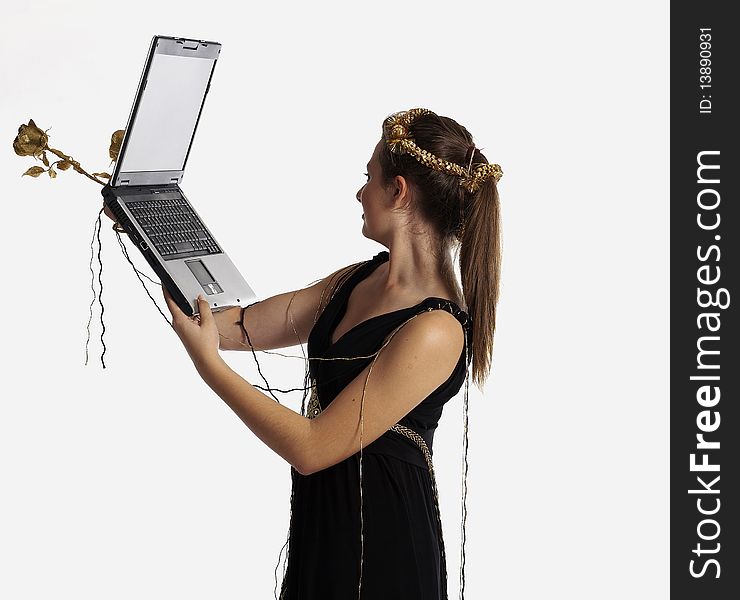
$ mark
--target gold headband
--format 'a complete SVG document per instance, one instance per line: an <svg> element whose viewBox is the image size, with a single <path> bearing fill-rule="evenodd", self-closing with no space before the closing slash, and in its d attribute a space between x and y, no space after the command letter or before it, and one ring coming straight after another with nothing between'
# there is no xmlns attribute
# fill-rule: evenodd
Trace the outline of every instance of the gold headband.
<svg viewBox="0 0 740 600"><path fill-rule="evenodd" d="M385 119L383 126L384 138L391 151L396 154L410 154L425 166L441 172L457 175L460 179L460 185L471 192L476 192L484 181L492 176L497 183L504 173L498 164L484 163L476 163L476 167L472 170L472 154L470 166L466 169L454 163L439 158L427 151L420 148L413 139L409 131L409 127L414 120L421 116L435 113L423 108L414 108L407 111L401 111L393 114Z"/></svg>

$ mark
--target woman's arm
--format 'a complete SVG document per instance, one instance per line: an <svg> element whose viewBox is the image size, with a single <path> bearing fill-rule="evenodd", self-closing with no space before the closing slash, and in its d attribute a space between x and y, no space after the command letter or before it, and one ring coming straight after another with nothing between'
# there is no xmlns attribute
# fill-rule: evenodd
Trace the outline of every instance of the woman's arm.
<svg viewBox="0 0 740 600"><path fill-rule="evenodd" d="M339 277L355 265L351 265L338 270L309 287L276 295L249 306L244 313L244 325L249 335L249 339L255 350L272 350L305 343L317 317L322 304L326 304L327 298ZM214 314L220 335L220 350L251 350L239 325L241 307L233 307Z"/></svg>
<svg viewBox="0 0 740 600"><path fill-rule="evenodd" d="M409 320L390 340L373 363L364 369L331 403L317 418L309 419L274 401L243 379L225 363L216 350L217 332L207 303L201 300L201 324L189 320L168 297L177 331L202 378L261 440L302 474L309 474L336 464L359 450L361 434L363 448L371 443L409 412L452 374L463 348L463 332L456 318L445 311L424 312ZM372 370L364 395L362 391L371 368ZM360 405L364 405L362 423L360 419Z"/></svg>

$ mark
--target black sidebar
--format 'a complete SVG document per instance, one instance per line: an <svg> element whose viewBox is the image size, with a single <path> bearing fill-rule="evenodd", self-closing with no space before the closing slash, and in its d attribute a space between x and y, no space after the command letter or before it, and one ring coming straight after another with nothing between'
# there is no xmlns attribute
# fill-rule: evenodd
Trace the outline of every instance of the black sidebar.
<svg viewBox="0 0 740 600"><path fill-rule="evenodd" d="M728 600L740 598L740 534L738 530L740 462L740 400L738 385L740 373L738 314L740 269L738 257L740 178L738 111L740 106L736 80L740 63L738 26L731 17L732 2L676 2L671 4L670 29L671 154L670 159L671 343L670 398L671 506L671 598Z"/></svg>

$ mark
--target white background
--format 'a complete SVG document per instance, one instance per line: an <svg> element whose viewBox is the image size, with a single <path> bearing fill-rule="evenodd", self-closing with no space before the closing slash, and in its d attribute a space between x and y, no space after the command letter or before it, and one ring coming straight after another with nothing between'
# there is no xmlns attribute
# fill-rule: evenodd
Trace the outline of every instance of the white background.
<svg viewBox="0 0 740 600"><path fill-rule="evenodd" d="M50 145L73 155L90 171L107 170L110 133L124 127L152 34L219 40L223 47L182 187L261 298L302 287L344 265L371 257L383 248L361 236L361 206L354 200L385 115L420 105L456 119L469 129L490 160L503 166L504 267L492 374L482 394L471 385L466 598L658 599L668 597L668 263L668 2L511 2L293 3L130 2L24 2L3 7L0 41L0 176L3 212L2 401L0 405L0 597L10 599L273 598L274 568L288 528L289 466L259 441L198 377L180 343L151 304L121 254L107 220L102 229L107 367L101 370L98 314L93 321L90 365L83 366L90 291L90 236L102 200L98 185L69 170L56 179L19 177L34 161L16 156L10 147L18 126L32 118L50 134ZM447 548L450 599L458 596L462 395L448 403L434 443ZM273 386L301 386L303 361L264 355L259 363ZM250 354L228 355L227 359L247 380L261 384ZM297 411L300 395L284 400Z"/></svg>

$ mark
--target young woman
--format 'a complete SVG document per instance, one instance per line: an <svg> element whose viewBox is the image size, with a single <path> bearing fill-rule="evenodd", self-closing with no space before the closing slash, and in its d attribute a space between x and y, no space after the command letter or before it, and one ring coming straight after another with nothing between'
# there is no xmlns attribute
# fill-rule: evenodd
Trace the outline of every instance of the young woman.
<svg viewBox="0 0 740 600"><path fill-rule="evenodd" d="M271 297L246 307L212 313L206 301L199 299L200 316L188 318L165 293L176 331L202 378L262 441L292 465L292 493L288 557L280 598L310 600L416 600L447 598L446 564L431 455L433 434L445 403L459 392L470 366L474 382L481 387L490 369L500 273L500 218L496 183L503 173L476 148L468 131L453 120L424 109L413 109L388 116L367 167L367 181L356 194L363 211L363 235L387 248L369 260L341 269L308 288ZM301 415L271 399L238 375L220 358L219 350L276 349L308 342L311 400ZM462 286L457 284L451 256L458 246Z"/></svg>

